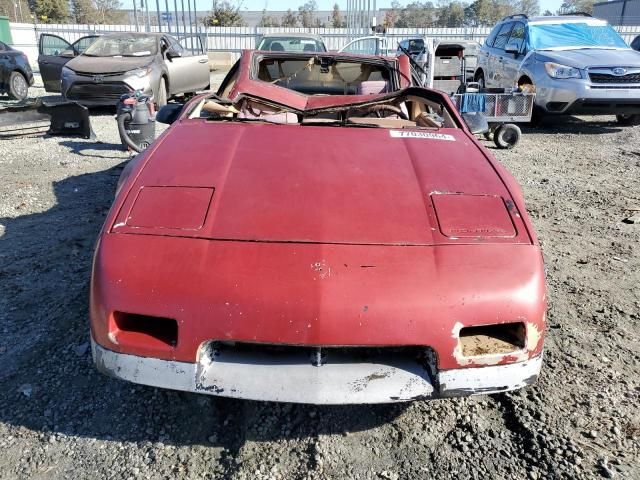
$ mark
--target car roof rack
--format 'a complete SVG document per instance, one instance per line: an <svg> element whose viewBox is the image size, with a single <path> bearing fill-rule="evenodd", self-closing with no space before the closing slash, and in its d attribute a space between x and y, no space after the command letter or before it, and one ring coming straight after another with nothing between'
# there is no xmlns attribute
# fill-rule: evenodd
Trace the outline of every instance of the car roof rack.
<svg viewBox="0 0 640 480"><path fill-rule="evenodd" d="M586 12L568 12L566 13L562 13L561 16L579 16L592 17L592 15Z"/></svg>
<svg viewBox="0 0 640 480"><path fill-rule="evenodd" d="M510 19L521 18L528 19L528 17L526 14L523 13L519 14L515 14L503 17L501 21L504 21Z"/></svg>

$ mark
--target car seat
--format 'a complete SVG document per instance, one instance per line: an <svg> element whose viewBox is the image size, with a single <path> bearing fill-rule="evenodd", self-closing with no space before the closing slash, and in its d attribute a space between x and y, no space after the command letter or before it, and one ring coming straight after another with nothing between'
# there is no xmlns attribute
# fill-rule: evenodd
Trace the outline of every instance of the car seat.
<svg viewBox="0 0 640 480"><path fill-rule="evenodd" d="M387 82L383 80L375 81L364 81L357 85L356 95L366 95L386 93L387 87Z"/></svg>
<svg viewBox="0 0 640 480"><path fill-rule="evenodd" d="M282 44L278 42L273 42L270 47L270 50L273 51L285 51L285 50Z"/></svg>
<svg viewBox="0 0 640 480"><path fill-rule="evenodd" d="M303 50L303 51L308 52L315 52L316 50L316 48L314 44L305 44Z"/></svg>

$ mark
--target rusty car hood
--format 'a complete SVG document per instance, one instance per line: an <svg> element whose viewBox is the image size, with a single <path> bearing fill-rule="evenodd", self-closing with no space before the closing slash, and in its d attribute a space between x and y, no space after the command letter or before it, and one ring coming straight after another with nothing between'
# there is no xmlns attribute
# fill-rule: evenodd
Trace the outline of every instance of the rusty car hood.
<svg viewBox="0 0 640 480"><path fill-rule="evenodd" d="M379 245L424 245L486 242L531 244L526 228L507 188L493 166L465 131L458 129L423 132L367 128L210 122L196 119L179 121L167 132L130 189L111 230L117 233L162 235L244 241Z"/></svg>

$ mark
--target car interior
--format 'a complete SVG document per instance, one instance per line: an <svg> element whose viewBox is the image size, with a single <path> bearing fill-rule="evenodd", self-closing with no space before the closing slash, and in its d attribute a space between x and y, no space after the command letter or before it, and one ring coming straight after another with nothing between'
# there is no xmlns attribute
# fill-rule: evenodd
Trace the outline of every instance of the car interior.
<svg viewBox="0 0 640 480"><path fill-rule="evenodd" d="M408 94L396 96L365 104L342 105L309 112L300 112L281 106L277 106L260 99L243 96L235 105L227 104L214 98L206 98L197 103L187 117L191 119L203 118L213 121L250 121L279 124L360 126L365 127L398 128L422 128L433 129L458 127L447 107L438 101L421 96Z"/></svg>
<svg viewBox="0 0 640 480"><path fill-rule="evenodd" d="M329 58L312 58L263 58L258 63L257 79L269 83L309 95L360 95L385 93L393 90L390 71L388 66L356 62L342 61Z"/></svg>

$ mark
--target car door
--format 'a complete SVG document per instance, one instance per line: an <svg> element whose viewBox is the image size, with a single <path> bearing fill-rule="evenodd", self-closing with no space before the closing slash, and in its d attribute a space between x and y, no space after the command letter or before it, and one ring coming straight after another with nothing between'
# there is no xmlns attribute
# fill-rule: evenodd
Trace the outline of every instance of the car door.
<svg viewBox="0 0 640 480"><path fill-rule="evenodd" d="M186 37L179 42L174 38L170 36L166 36L162 38L168 43L168 49L163 52L163 58L169 74L169 84L170 94L174 94L192 92L205 89L210 83L210 73L208 57L205 53L200 37L196 36Z"/></svg>
<svg viewBox="0 0 640 480"><path fill-rule="evenodd" d="M526 28L524 23L515 21L505 48L502 65L503 75L500 87L507 88L511 88L516 85L518 78L521 63L526 53L525 48L525 36Z"/></svg>
<svg viewBox="0 0 640 480"><path fill-rule="evenodd" d="M91 35L82 37L72 44L57 35L43 33L40 36L38 46L39 50L38 63L40 72L46 92L60 92L61 88L60 81L62 68L70 60L84 51L97 37L97 35Z"/></svg>
<svg viewBox="0 0 640 480"><path fill-rule="evenodd" d="M501 27L490 49L489 68L489 72L486 78L486 82L488 87L498 88L503 86L505 73L504 70L504 63L505 53L504 49L508 41L512 27L515 22L506 22Z"/></svg>

